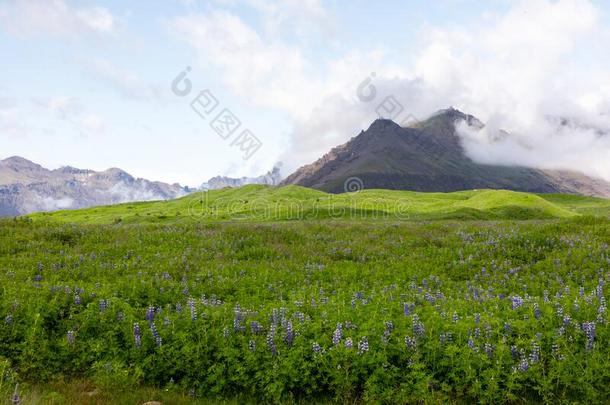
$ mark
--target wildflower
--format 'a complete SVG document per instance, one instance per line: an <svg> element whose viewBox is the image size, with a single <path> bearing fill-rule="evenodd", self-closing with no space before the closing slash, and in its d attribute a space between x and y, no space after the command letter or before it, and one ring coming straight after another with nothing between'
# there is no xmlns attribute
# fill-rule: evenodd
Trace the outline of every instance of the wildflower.
<svg viewBox="0 0 610 405"><path fill-rule="evenodd" d="M277 355L277 348L275 342L276 325L272 323L270 326L269 332L268 332L266 341L269 349L273 356Z"/></svg>
<svg viewBox="0 0 610 405"><path fill-rule="evenodd" d="M342 332L342 324L340 323L338 323L336 328L333 333L332 341L335 346L339 345L340 342L342 338L343 333Z"/></svg>
<svg viewBox="0 0 610 405"><path fill-rule="evenodd" d="M73 330L69 330L67 333L67 340L70 345L74 344L75 340L75 335Z"/></svg>
<svg viewBox="0 0 610 405"><path fill-rule="evenodd" d="M528 359L524 359L526 358L522 359L518 366L518 370L521 372L526 372L529 368L529 364L527 360Z"/></svg>
<svg viewBox="0 0 610 405"><path fill-rule="evenodd" d="M285 328L286 330L286 334L284 340L285 342L289 347L292 346L294 339L295 336L292 323L291 321L287 321Z"/></svg>
<svg viewBox="0 0 610 405"><path fill-rule="evenodd" d="M256 351L256 342L253 340L249 340L249 344L248 346L250 351L252 351L252 352Z"/></svg>
<svg viewBox="0 0 610 405"><path fill-rule="evenodd" d="M480 315L479 313L475 313L474 316L474 322L475 324L479 324L480 320Z"/></svg>
<svg viewBox="0 0 610 405"><path fill-rule="evenodd" d="M368 340L366 336L364 337L362 337L358 344L358 354L362 354L366 352L368 352L369 348Z"/></svg>
<svg viewBox="0 0 610 405"><path fill-rule="evenodd" d="M415 305L416 304L410 303L405 303L407 302L403 303L403 314L407 316L411 314L414 309Z"/></svg>
<svg viewBox="0 0 610 405"><path fill-rule="evenodd" d="M514 296L510 297L510 298L513 311L519 308L523 305L523 298L522 298L519 296Z"/></svg>
<svg viewBox="0 0 610 405"><path fill-rule="evenodd" d="M317 354L321 353L322 351L321 347L320 346L317 342L313 342L312 347L313 352Z"/></svg>
<svg viewBox="0 0 610 405"><path fill-rule="evenodd" d="M194 299L190 298L189 299L187 302L188 307L189 305L191 316L191 320L194 321L197 319L197 312Z"/></svg>
<svg viewBox="0 0 610 405"><path fill-rule="evenodd" d="M519 358L519 352L516 346L515 345L511 345L510 350L512 358L516 360L517 359Z"/></svg>
<svg viewBox="0 0 610 405"><path fill-rule="evenodd" d="M425 332L424 325L419 320L418 314L414 314L413 317L413 331L414 335L419 336L423 336Z"/></svg>
<svg viewBox="0 0 610 405"><path fill-rule="evenodd" d="M457 312L454 312L452 318L453 323L457 323L459 319Z"/></svg>
<svg viewBox="0 0 610 405"><path fill-rule="evenodd" d="M157 345L157 346L161 346L162 342L162 340L158 333L158 332L154 323L155 322L150 322L150 324L149 326L154 339Z"/></svg>
<svg viewBox="0 0 610 405"><path fill-rule="evenodd" d="M148 322L152 322L154 321L155 313L155 308L154 306L150 306L147 308L146 315L146 319Z"/></svg>
<svg viewBox="0 0 610 405"><path fill-rule="evenodd" d="M504 330L506 334L510 333L511 331L511 325L509 323L505 322L504 325Z"/></svg>
<svg viewBox="0 0 610 405"><path fill-rule="evenodd" d="M103 299L102 298L99 302L99 306L100 312L104 312L107 308L108 304L107 300Z"/></svg>
<svg viewBox="0 0 610 405"><path fill-rule="evenodd" d="M77 305L81 305L82 301L80 295L78 294L77 293L74 297L74 304Z"/></svg>
<svg viewBox="0 0 610 405"><path fill-rule="evenodd" d="M5 318L5 322L7 325L11 325L12 324L14 319L13 320L13 316L12 314L8 314Z"/></svg>
<svg viewBox="0 0 610 405"><path fill-rule="evenodd" d="M489 343L485 343L484 345L484 349L489 358L491 358L493 357L494 347Z"/></svg>
<svg viewBox="0 0 610 405"><path fill-rule="evenodd" d="M139 325L136 321L133 326L133 332L135 344L138 349L141 345L141 334Z"/></svg>
<svg viewBox="0 0 610 405"><path fill-rule="evenodd" d="M254 334L260 334L263 330L262 326L256 321L252 321L250 324L251 333Z"/></svg>
<svg viewBox="0 0 610 405"><path fill-rule="evenodd" d="M532 345L532 350L529 357L532 364L536 363L540 361L540 347L538 343L536 342L535 341Z"/></svg>
<svg viewBox="0 0 610 405"><path fill-rule="evenodd" d="M415 350L417 345L417 342L415 337L406 336L404 341L407 348L407 349L411 350Z"/></svg>
<svg viewBox="0 0 610 405"><path fill-rule="evenodd" d="M596 327L594 322L586 322L581 325L582 329L585 333L587 339L586 344L586 348L587 350L591 350L593 349L596 332Z"/></svg>

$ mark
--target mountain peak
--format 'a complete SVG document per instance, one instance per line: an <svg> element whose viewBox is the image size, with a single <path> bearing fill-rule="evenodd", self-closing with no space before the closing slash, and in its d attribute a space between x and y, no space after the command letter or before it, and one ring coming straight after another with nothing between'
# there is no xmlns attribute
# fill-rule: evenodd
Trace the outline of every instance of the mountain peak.
<svg viewBox="0 0 610 405"><path fill-rule="evenodd" d="M13 168L40 168L41 166L29 160L19 156L12 156L7 158L0 161L4 165Z"/></svg>

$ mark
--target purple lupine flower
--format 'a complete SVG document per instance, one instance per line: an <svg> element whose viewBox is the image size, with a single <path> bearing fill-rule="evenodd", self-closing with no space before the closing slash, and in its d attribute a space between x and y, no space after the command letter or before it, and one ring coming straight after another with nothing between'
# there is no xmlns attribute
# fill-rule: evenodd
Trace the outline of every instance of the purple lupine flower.
<svg viewBox="0 0 610 405"><path fill-rule="evenodd" d="M479 324L480 320L480 313L475 313L474 316L474 322L475 324Z"/></svg>
<svg viewBox="0 0 610 405"><path fill-rule="evenodd" d="M267 345L273 356L277 355L277 348L275 343L275 339L276 325L272 323L270 326L269 333L268 331L266 342L267 340Z"/></svg>
<svg viewBox="0 0 610 405"><path fill-rule="evenodd" d="M251 333L254 334L258 334L262 333L263 329L261 325L256 321L252 321L250 324Z"/></svg>
<svg viewBox="0 0 610 405"><path fill-rule="evenodd" d="M581 325L582 329L585 333L587 339L586 344L586 348L587 350L591 350L593 349L596 332L596 326L594 322L585 322Z"/></svg>
<svg viewBox="0 0 610 405"><path fill-rule="evenodd" d="M312 347L313 352L317 354L321 353L322 351L321 347L320 346L317 342L313 342Z"/></svg>
<svg viewBox="0 0 610 405"><path fill-rule="evenodd" d="M515 345L511 345L510 350L512 358L516 360L517 359L519 358L519 352L516 346Z"/></svg>
<svg viewBox="0 0 610 405"><path fill-rule="evenodd" d="M532 350L529 357L531 364L532 364L536 363L540 361L540 347L538 343L537 342L533 342L532 346Z"/></svg>
<svg viewBox="0 0 610 405"><path fill-rule="evenodd" d="M352 349L353 347L353 342L352 338L349 337L345 339L344 345L346 349Z"/></svg>
<svg viewBox="0 0 610 405"><path fill-rule="evenodd" d="M75 334L73 330L69 330L67 333L67 340L68 344L73 345L75 342Z"/></svg>
<svg viewBox="0 0 610 405"><path fill-rule="evenodd" d="M489 343L485 343L484 345L484 349L489 358L492 358L493 356L494 350L494 346Z"/></svg>
<svg viewBox="0 0 610 405"><path fill-rule="evenodd" d="M579 289L579 294L581 297L585 295L585 289L582 285Z"/></svg>
<svg viewBox="0 0 610 405"><path fill-rule="evenodd" d="M510 297L512 309L515 310L519 308L523 305L524 302L522 297L518 296L512 296Z"/></svg>
<svg viewBox="0 0 610 405"><path fill-rule="evenodd" d="M480 337L480 327L479 329L478 327L474 329L474 337L477 339L481 338Z"/></svg>
<svg viewBox="0 0 610 405"><path fill-rule="evenodd" d="M415 350L417 346L417 342L415 337L406 336L404 340L406 345L407 349L411 350Z"/></svg>
<svg viewBox="0 0 610 405"><path fill-rule="evenodd" d="M74 304L77 305L81 305L82 301L80 295L78 294L77 293L74 297Z"/></svg>
<svg viewBox="0 0 610 405"><path fill-rule="evenodd" d="M412 325L414 335L422 337L425 333L425 329L423 323L419 321L419 318L417 314L414 314L412 319L413 325L413 327Z"/></svg>
<svg viewBox="0 0 610 405"><path fill-rule="evenodd" d="M452 318L452 322L455 323L457 323L459 319L459 317L457 313L457 312L454 311Z"/></svg>
<svg viewBox="0 0 610 405"><path fill-rule="evenodd" d="M106 311L107 307L108 307L108 303L106 299L101 299L99 302L99 306L100 312L102 312Z"/></svg>
<svg viewBox="0 0 610 405"><path fill-rule="evenodd" d="M245 326L243 326L241 322L243 318L244 317L240 307L239 303L237 303L234 309L234 313L233 328L235 333L237 333L245 331Z"/></svg>
<svg viewBox="0 0 610 405"><path fill-rule="evenodd" d="M543 301L546 303L550 302L549 301L549 294L548 290L544 290L543 293Z"/></svg>
<svg viewBox="0 0 610 405"><path fill-rule="evenodd" d="M136 321L133 326L133 332L135 344L137 348L140 348L141 346L141 333L140 328L138 323Z"/></svg>
<svg viewBox="0 0 610 405"><path fill-rule="evenodd" d="M366 352L368 352L369 349L368 338L365 336L361 338L361 339L358 343L358 354L362 354Z"/></svg>
<svg viewBox="0 0 610 405"><path fill-rule="evenodd" d="M182 311L182 307L181 303L176 303L175 308L175 309L177 313L181 313Z"/></svg>
<svg viewBox="0 0 610 405"><path fill-rule="evenodd" d="M197 320L197 312L194 299L190 298L189 299L187 302L188 307L189 305L191 316L191 320L193 321Z"/></svg>
<svg viewBox="0 0 610 405"><path fill-rule="evenodd" d="M153 306L149 306L147 309L145 319L149 322L153 322L155 317L155 307Z"/></svg>
<svg viewBox="0 0 610 405"><path fill-rule="evenodd" d="M157 346L161 346L162 344L162 339L159 335L154 322L150 322L149 325L150 330L157 345Z"/></svg>
<svg viewBox="0 0 610 405"><path fill-rule="evenodd" d="M286 324L285 328L286 332L284 339L285 343L290 347L292 346L294 339L295 336L292 323L291 321L287 321Z"/></svg>
<svg viewBox="0 0 610 405"><path fill-rule="evenodd" d="M563 318L563 325L566 327L570 326L571 322L571 318L570 315L565 315Z"/></svg>
<svg viewBox="0 0 610 405"><path fill-rule="evenodd" d="M14 319L12 314L8 314L5 318L5 322L7 325L11 325L12 324Z"/></svg>
<svg viewBox="0 0 610 405"><path fill-rule="evenodd" d="M467 343L469 348L474 349L475 345L474 347L474 342L472 338L473 337L469 337L468 341Z"/></svg>
<svg viewBox="0 0 610 405"><path fill-rule="evenodd" d="M529 364L527 360L528 359L524 359L526 358L522 359L518 366L518 370L521 372L526 372L529 368Z"/></svg>
<svg viewBox="0 0 610 405"><path fill-rule="evenodd" d="M411 314L414 308L414 304L412 303L405 303L407 302L403 303L403 314L407 316Z"/></svg>
<svg viewBox="0 0 610 405"><path fill-rule="evenodd" d="M510 333L511 331L511 325L509 323L505 322L504 325L504 330L506 334Z"/></svg>
<svg viewBox="0 0 610 405"><path fill-rule="evenodd" d="M335 346L339 345L343 335L342 330L342 324L340 323L338 323L336 328L333 333L332 340L332 341Z"/></svg>

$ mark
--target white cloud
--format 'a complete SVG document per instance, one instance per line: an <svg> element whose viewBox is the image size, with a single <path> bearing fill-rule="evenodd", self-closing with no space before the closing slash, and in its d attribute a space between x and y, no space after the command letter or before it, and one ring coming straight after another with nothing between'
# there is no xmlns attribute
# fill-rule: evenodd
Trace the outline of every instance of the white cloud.
<svg viewBox="0 0 610 405"><path fill-rule="evenodd" d="M104 118L98 114L88 112L81 100L75 97L61 96L45 99L34 99L33 102L41 110L49 112L57 119L68 123L82 135L99 135L106 131L106 124Z"/></svg>
<svg viewBox="0 0 610 405"><path fill-rule="evenodd" d="M75 37L82 34L104 35L114 33L116 26L115 19L108 9L99 6L81 7L74 7L62 0L10 0L0 5L0 24L4 30L12 35L22 38L50 35L60 37Z"/></svg>
<svg viewBox="0 0 610 405"><path fill-rule="evenodd" d="M399 72L392 78L386 74L378 74L374 81L378 94L373 103L358 103L348 94L339 92L325 101L308 120L297 123L293 138L293 148L289 153L301 163L306 155L320 154L328 150L326 140L339 143L356 134L359 128L365 128L374 116L374 109L386 95L393 94L408 113L424 118L438 109L453 106L475 115L488 124L484 130L475 133L461 128L467 153L476 160L488 163L519 164L544 168L577 170L610 180L610 135L602 136L591 128L610 128L610 80L606 68L597 70L590 66L603 66L605 56L610 53L610 42L599 42L609 34L600 25L599 12L589 0L529 0L514 2L508 13L484 20L473 26L449 29L429 29L420 52L415 58L411 73ZM511 133L511 137L498 141L498 132L501 128ZM569 118L572 125L557 125L558 118Z"/></svg>
<svg viewBox="0 0 610 405"><path fill-rule="evenodd" d="M153 100L162 98L166 91L159 86L146 83L140 77L133 73L119 67L115 64L107 60L101 59L97 59L91 64L93 72L97 77L107 82L126 98L140 100Z"/></svg>

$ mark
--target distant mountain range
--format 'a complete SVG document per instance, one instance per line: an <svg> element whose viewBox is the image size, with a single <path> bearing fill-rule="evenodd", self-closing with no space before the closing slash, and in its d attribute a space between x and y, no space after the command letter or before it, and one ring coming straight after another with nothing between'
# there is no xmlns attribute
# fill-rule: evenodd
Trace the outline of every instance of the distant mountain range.
<svg viewBox="0 0 610 405"><path fill-rule="evenodd" d="M447 192L472 189L498 189L542 193L563 193L593 196L610 197L610 183L572 171L546 170L524 167L481 164L475 162L466 156L456 129L456 122L465 121L469 126L481 129L484 125L474 117L451 108L440 111L427 120L408 127L402 127L392 121L384 119L376 120L368 129L341 146L336 147L315 162L300 168L284 180L281 184L294 184L334 193L339 193L361 189L390 189L437 192ZM511 136L506 132L502 136Z"/></svg>
<svg viewBox="0 0 610 405"><path fill-rule="evenodd" d="M151 181L140 178L135 178L121 169L113 168L99 172L68 167L64 167L54 170L49 170L35 163L20 157L11 157L0 161L0 216L15 216L37 211L51 211L61 209L71 209L135 201L164 200L176 198L194 190L175 184Z"/></svg>
<svg viewBox="0 0 610 405"><path fill-rule="evenodd" d="M272 170L263 175L256 177L248 177L234 178L223 176L217 176L210 179L199 187L202 190L209 190L220 189L228 187L240 187L244 185L253 184L271 185L272 186L279 185L282 179L280 172L280 164L274 166Z"/></svg>

